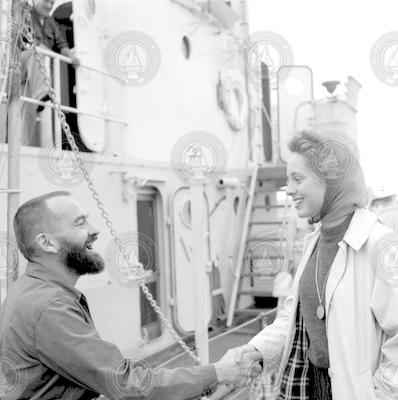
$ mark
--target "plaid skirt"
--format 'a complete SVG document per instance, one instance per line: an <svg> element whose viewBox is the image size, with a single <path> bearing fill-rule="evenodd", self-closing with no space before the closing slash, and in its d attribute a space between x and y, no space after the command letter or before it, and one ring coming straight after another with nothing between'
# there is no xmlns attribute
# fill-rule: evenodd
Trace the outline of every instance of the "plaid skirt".
<svg viewBox="0 0 398 400"><path fill-rule="evenodd" d="M332 396L331 383L330 378L328 372L328 368L320 368L315 366L309 361L309 368L308 372L310 393L309 394L310 400L332 400Z"/></svg>
<svg viewBox="0 0 398 400"><path fill-rule="evenodd" d="M318 368L311 364L307 356L309 342L304 323L303 318L300 312L300 307L298 307L296 318L295 334L291 351L286 367L281 372L280 391L278 400L332 400L331 383L327 368Z"/></svg>

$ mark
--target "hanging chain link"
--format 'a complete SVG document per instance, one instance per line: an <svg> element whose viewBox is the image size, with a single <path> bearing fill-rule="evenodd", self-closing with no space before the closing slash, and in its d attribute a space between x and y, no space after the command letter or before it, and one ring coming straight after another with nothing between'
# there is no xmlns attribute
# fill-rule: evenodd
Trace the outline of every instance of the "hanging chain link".
<svg viewBox="0 0 398 400"><path fill-rule="evenodd" d="M8 80L10 65L13 59L12 33L12 13L11 15L12 9L12 5L11 3L7 3L7 43L9 44L9 48L6 48L6 63L5 67L4 80L1 96L0 101L2 100L3 94L6 89L8 85Z"/></svg>
<svg viewBox="0 0 398 400"><path fill-rule="evenodd" d="M14 68L14 46L12 38L12 30L14 22L12 16L12 5L11 1L6 3L7 11L7 30L6 35L7 33L6 42L7 44L5 49L6 51L5 65L4 72L4 76L1 89L0 90L0 101L1 103L4 93L8 93L10 85L10 70Z"/></svg>
<svg viewBox="0 0 398 400"><path fill-rule="evenodd" d="M149 303L175 340L193 360L200 364L200 360L186 344L171 325L171 323L163 313L146 285L143 275L138 273L129 259L129 255L123 247L122 242L101 200L93 182L86 168L84 159L81 155L66 119L65 115L62 111L60 102L56 101L55 90L52 88L50 79L47 75L46 69L40 55L37 50L34 40L32 44L35 58L38 63L39 67L50 97L62 126L64 132L70 145L74 155L78 163L79 168L85 179L100 212L118 248L129 267L133 270L135 277L138 281L141 288Z"/></svg>

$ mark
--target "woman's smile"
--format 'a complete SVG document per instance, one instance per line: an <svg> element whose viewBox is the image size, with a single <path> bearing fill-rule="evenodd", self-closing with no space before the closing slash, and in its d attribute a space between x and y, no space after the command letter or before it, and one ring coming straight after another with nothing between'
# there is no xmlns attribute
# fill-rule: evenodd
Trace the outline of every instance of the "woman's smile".
<svg viewBox="0 0 398 400"><path fill-rule="evenodd" d="M287 166L288 179L287 192L292 198L299 217L304 218L310 218L319 216L324 200L326 189L326 183L319 177L317 173L310 168L307 161L303 155L296 153L292 153L289 159Z"/></svg>
<svg viewBox="0 0 398 400"><path fill-rule="evenodd" d="M295 207L298 211L303 205L304 199L302 198L293 198L293 200L295 204Z"/></svg>

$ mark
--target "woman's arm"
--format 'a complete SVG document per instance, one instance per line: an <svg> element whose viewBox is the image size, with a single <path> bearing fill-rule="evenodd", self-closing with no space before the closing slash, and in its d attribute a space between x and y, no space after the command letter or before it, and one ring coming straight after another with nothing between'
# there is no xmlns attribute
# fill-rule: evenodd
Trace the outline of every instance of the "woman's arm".
<svg viewBox="0 0 398 400"><path fill-rule="evenodd" d="M388 400L398 399L398 235L394 233L390 233L381 238L381 246L377 246L376 269L376 276L371 299L371 308L378 323L384 332L386 339L382 345L381 350L383 357L379 366L374 375L374 382L376 393L379 399Z"/></svg>

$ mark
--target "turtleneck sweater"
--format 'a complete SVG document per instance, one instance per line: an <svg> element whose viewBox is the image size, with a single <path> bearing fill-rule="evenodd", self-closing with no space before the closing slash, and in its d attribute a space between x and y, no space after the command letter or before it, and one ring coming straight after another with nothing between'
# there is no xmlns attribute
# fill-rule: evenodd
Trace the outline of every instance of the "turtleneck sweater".
<svg viewBox="0 0 398 400"><path fill-rule="evenodd" d="M300 311L303 317L309 342L308 356L311 363L318 367L325 368L329 368L329 359L328 344L326 330L326 311L324 320L317 317L317 309L320 303L319 296L322 304L325 308L325 289L329 271L339 248L338 243L342 240L347 229L351 221L353 213L351 214L341 223L333 227L327 228L321 226L320 237L306 266L300 281L299 288ZM317 270L319 295L318 297L316 282L316 268ZM318 251L318 267L316 266Z"/></svg>

